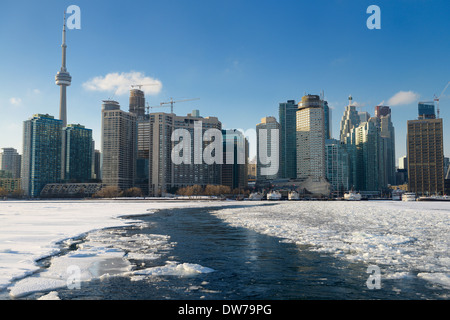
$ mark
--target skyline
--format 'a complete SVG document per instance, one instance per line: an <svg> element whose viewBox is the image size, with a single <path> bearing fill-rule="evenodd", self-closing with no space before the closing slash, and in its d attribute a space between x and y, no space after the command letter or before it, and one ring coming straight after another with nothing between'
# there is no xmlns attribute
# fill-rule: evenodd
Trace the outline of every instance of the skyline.
<svg viewBox="0 0 450 320"><path fill-rule="evenodd" d="M183 116L198 108L202 116L217 116L225 129L254 129L263 117L274 116L278 119L278 105L289 100L299 102L304 94L319 94L323 89L332 111L332 137L339 138L339 125L350 94L362 109L374 116L375 105L383 104L392 107L392 119L396 132L396 159L406 154L406 122L418 118L417 105L419 101L430 101L443 90L449 79L450 69L447 60L450 45L443 32L450 27L445 14L449 4L444 1L397 1L393 3L386 1L334 1L315 3L288 1L281 4L274 1L229 1L225 2L173 1L169 4L165 1L138 1L131 7L105 1L58 1L44 7L31 1L6 1L0 15L0 39L6 48L0 52L0 59L4 62L0 70L0 112L5 115L0 119L0 148L13 147L22 152L23 123L35 114L48 114L59 117L59 90L54 82L54 74L60 68L62 13L71 4L81 7L81 30L67 30L67 64L74 81L67 94L68 124L81 124L92 130L97 150L100 146L101 102L112 97L119 102L122 110L127 111L131 84L156 83L155 87L143 87L151 107L173 99L201 98L197 101L176 105L175 113ZM367 7L375 3L381 7L381 30L370 30L366 27ZM444 121L444 137L448 131L445 122L449 115L450 95L449 90L440 101L440 114ZM450 153L450 141L444 138L445 155ZM310 12L321 14L300 14Z"/></svg>

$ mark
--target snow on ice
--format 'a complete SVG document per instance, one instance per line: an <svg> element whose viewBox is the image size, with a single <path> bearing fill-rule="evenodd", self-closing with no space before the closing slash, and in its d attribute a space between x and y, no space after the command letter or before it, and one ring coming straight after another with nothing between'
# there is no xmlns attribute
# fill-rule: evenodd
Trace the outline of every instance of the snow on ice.
<svg viewBox="0 0 450 320"><path fill-rule="evenodd" d="M284 202L275 205L269 205L239 209L226 208L217 212L216 216L233 225L248 228L264 234L271 235L296 244L310 246L310 250L328 253L344 259L378 265L382 270L384 279L408 277L415 275L436 284L450 288L450 255L449 251L450 237L450 203L442 202L363 201L357 202L332 201Z"/></svg>
<svg viewBox="0 0 450 320"><path fill-rule="evenodd" d="M407 202L377 201L343 202L339 201L259 202L246 201L242 202L163 201L157 202L133 201L9 201L0 203L0 291L7 290L12 297L22 297L34 292L50 292L41 299L59 299L55 289L68 286L72 271L78 274L79 280L84 281L119 275L128 276L135 282L150 276L190 276L215 271L206 267L188 263L168 262L163 266L133 270L133 260L155 260L176 244L170 242L170 236L136 234L125 238L113 228L127 226L137 228L142 227L142 221L120 218L124 216L148 214L150 210L194 207L223 206L215 215L231 225L248 228L267 235L279 237L281 241L293 242L314 251L331 254L342 259L378 265L382 271L384 279L399 279L417 276L434 284L450 288L450 256L449 251L450 203L436 202ZM50 266L41 272L37 261L46 257L52 257ZM58 256L61 251L61 244L68 246L76 243L77 249ZM79 268L70 271L71 265Z"/></svg>

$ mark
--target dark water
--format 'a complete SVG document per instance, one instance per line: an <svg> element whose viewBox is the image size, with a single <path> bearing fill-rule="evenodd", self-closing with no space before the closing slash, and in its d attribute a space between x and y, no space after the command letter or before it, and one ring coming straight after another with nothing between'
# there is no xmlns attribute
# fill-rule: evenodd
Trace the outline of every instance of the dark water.
<svg viewBox="0 0 450 320"><path fill-rule="evenodd" d="M306 299L310 300L399 299L439 299L444 291L438 288L433 288L429 283L418 278L382 281L381 289L369 290L365 284L369 276L366 264L351 263L330 256L308 251L308 247L299 247L294 244L280 242L280 239L264 235L242 228L231 227L212 215L212 209L177 209L161 211L155 214L132 218L147 222L148 226L142 229L132 228L122 228L123 235L130 236L139 233L169 235L174 247L163 254L161 258L146 264L146 268L153 266L164 266L167 261L176 261L180 263L191 263L214 269L215 272L186 277L174 276L153 276L140 281L132 281L127 277L114 277L83 283L80 290L57 289L60 299L143 300L294 300Z"/></svg>

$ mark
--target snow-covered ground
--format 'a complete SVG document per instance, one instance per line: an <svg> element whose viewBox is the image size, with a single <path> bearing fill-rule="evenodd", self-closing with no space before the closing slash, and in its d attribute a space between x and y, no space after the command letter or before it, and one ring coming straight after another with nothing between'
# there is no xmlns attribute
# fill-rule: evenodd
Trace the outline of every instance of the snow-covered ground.
<svg viewBox="0 0 450 320"><path fill-rule="evenodd" d="M331 201L321 202L317 201L301 202L278 202L275 206L266 203L262 206L239 209L226 208L216 213L218 217L234 226L244 227L294 243L311 246L309 250L330 253L340 258L380 266L383 279L394 279L416 276L450 289L450 202L415 202L369 201L351 202Z"/></svg>
<svg viewBox="0 0 450 320"><path fill-rule="evenodd" d="M191 201L162 201L158 202L136 201L8 201L0 203L0 292L7 288L11 296L18 297L37 291L44 291L64 286L73 279L88 280L106 275L112 275L131 271L130 259L135 259L144 254L147 260L158 257L157 250L164 250L170 244L164 236L138 236L125 240L111 229L108 238L93 231L109 228L127 226L139 227L140 221L120 218L121 216L147 214L154 210L172 208L203 207L211 204L211 202ZM88 236L76 251L70 251L66 255L52 259L51 268L36 276L24 278L41 269L35 261L60 253L62 241L69 246L77 237L84 236L89 232ZM181 272L184 266L192 272L193 267L189 265L182 265L178 267L171 265L166 269ZM129 251L129 258L124 260L125 248Z"/></svg>

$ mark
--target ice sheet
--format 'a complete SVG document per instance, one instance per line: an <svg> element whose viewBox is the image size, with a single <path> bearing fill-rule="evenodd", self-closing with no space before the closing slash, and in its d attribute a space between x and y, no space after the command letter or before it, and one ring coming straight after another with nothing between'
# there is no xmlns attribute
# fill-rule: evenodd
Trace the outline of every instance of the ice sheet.
<svg viewBox="0 0 450 320"><path fill-rule="evenodd" d="M269 235L278 237L285 241L310 246L313 251L329 253L341 258L380 266L386 280L398 277L412 276L411 272L428 281L450 288L450 254L449 250L450 238L450 203L440 202L363 201L357 202L332 201L280 202L276 205L238 209L225 208L215 215L232 225L248 228Z"/></svg>
<svg viewBox="0 0 450 320"><path fill-rule="evenodd" d="M0 201L0 291L6 289L13 282L36 272L41 268L36 264L37 260L54 255L60 252L59 243L81 236L93 231L108 228L133 225L139 227L142 222L119 218L125 215L137 215L148 214L156 210L171 208L202 207L215 204L215 202L198 201L99 201ZM77 253L78 257L69 255L58 263L62 263L59 270L53 275L48 274L47 280L43 276L38 282L34 276L21 284L23 288L16 287L11 289L19 296L35 290L40 287L45 288L52 288L67 284L64 280L59 277L66 272L65 268L76 259L92 264L90 270L95 278L95 263L109 259L121 259L125 253L120 246L120 241L116 241L116 247L109 251L107 242L101 248L94 244L95 250L91 251L87 247ZM148 260L157 257L151 248L158 245L158 241L165 241L161 238L152 238L140 239L136 238L135 241L148 248ZM136 254L135 258L142 256Z"/></svg>

